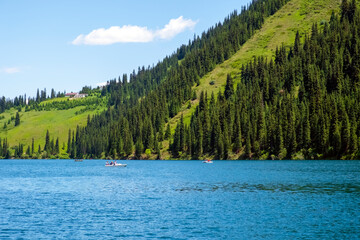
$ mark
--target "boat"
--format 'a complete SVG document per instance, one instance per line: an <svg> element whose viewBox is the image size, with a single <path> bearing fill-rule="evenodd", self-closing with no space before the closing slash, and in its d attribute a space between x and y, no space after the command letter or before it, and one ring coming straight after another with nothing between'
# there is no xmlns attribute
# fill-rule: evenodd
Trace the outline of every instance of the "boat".
<svg viewBox="0 0 360 240"><path fill-rule="evenodd" d="M104 165L107 167L125 167L128 165L126 164L118 163L114 162L108 163L108 162Z"/></svg>
<svg viewBox="0 0 360 240"><path fill-rule="evenodd" d="M106 167L125 167L128 165L126 164L117 163L115 164L105 164Z"/></svg>
<svg viewBox="0 0 360 240"><path fill-rule="evenodd" d="M73 161L78 162L83 162L83 159L76 159Z"/></svg>
<svg viewBox="0 0 360 240"><path fill-rule="evenodd" d="M205 160L201 163L213 163L213 161L209 159Z"/></svg>

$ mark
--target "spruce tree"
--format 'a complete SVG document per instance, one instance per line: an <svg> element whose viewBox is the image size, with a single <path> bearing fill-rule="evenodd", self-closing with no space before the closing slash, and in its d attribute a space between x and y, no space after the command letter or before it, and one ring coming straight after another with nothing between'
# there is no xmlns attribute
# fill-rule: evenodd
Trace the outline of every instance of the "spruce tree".
<svg viewBox="0 0 360 240"><path fill-rule="evenodd" d="M251 158L251 144L250 133L248 130L248 132L245 142L246 140L246 144L245 153L248 158Z"/></svg>
<svg viewBox="0 0 360 240"><path fill-rule="evenodd" d="M168 122L167 127L165 133L165 139L168 140L169 140L171 136L170 125Z"/></svg>
<svg viewBox="0 0 360 240"><path fill-rule="evenodd" d="M295 40L293 48L294 52L294 55L299 55L301 47L300 46L300 35L298 30L296 33Z"/></svg>
<svg viewBox="0 0 360 240"><path fill-rule="evenodd" d="M227 78L226 83L225 90L224 94L226 99L230 98L234 93L233 81L231 75L229 74L227 74Z"/></svg>
<svg viewBox="0 0 360 240"><path fill-rule="evenodd" d="M32 156L33 155L35 150L34 147L34 138L32 138L31 152Z"/></svg>
<svg viewBox="0 0 360 240"><path fill-rule="evenodd" d="M242 146L242 137L241 128L240 119L240 115L238 110L236 110L234 122L233 129L234 127L233 134L233 140L234 144L233 148L233 152L238 153L240 150Z"/></svg>
<svg viewBox="0 0 360 240"><path fill-rule="evenodd" d="M44 151L47 151L45 152L50 153L50 136L49 131L48 129L46 133L45 142Z"/></svg>
<svg viewBox="0 0 360 240"><path fill-rule="evenodd" d="M26 151L27 156L30 156L31 154L31 150L29 145Z"/></svg>
<svg viewBox="0 0 360 240"><path fill-rule="evenodd" d="M18 111L16 114L15 122L15 126L21 125L20 124L20 116Z"/></svg>
<svg viewBox="0 0 360 240"><path fill-rule="evenodd" d="M60 150L59 143L59 138L57 138L56 141L54 153L57 154L59 154Z"/></svg>
<svg viewBox="0 0 360 240"><path fill-rule="evenodd" d="M68 136L67 149L67 153L70 154L71 152L71 131L69 128Z"/></svg>
<svg viewBox="0 0 360 240"><path fill-rule="evenodd" d="M181 115L180 122L180 127L179 132L180 130L179 135L180 133L179 140L179 150L182 151L184 150L185 144L185 128L184 124L183 115Z"/></svg>
<svg viewBox="0 0 360 240"><path fill-rule="evenodd" d="M137 159L140 159L141 157L142 152L143 154L144 148L144 147L141 139L139 138L136 143L135 148L135 155Z"/></svg>

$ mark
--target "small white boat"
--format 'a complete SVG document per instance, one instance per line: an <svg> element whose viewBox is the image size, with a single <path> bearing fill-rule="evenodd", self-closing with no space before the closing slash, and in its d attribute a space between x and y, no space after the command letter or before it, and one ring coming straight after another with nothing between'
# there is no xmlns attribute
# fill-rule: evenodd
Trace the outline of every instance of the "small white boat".
<svg viewBox="0 0 360 240"><path fill-rule="evenodd" d="M114 163L112 164L105 164L106 167L126 167L127 165L128 164Z"/></svg>
<svg viewBox="0 0 360 240"><path fill-rule="evenodd" d="M205 160L201 163L213 163L213 160L212 162L209 158L208 160Z"/></svg>

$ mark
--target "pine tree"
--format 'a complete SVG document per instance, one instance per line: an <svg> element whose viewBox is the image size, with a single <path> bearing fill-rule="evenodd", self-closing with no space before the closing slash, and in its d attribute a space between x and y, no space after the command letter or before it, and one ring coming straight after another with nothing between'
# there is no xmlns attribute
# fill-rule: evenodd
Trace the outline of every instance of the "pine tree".
<svg viewBox="0 0 360 240"><path fill-rule="evenodd" d="M231 75L229 74L228 73L226 83L225 90L224 94L226 99L230 98L234 93L233 81Z"/></svg>
<svg viewBox="0 0 360 240"><path fill-rule="evenodd" d="M358 150L358 144L357 127L357 123L354 115L351 122L351 135L350 148L352 153L356 153Z"/></svg>
<svg viewBox="0 0 360 240"><path fill-rule="evenodd" d="M71 147L70 158L74 159L76 156L77 151L76 147L75 134L73 130L72 132L72 136Z"/></svg>
<svg viewBox="0 0 360 240"><path fill-rule="evenodd" d="M307 112L305 119L304 126L304 146L305 148L309 148L311 144L311 135L310 124L308 114Z"/></svg>
<svg viewBox="0 0 360 240"><path fill-rule="evenodd" d="M279 124L278 129L278 151L281 152L282 150L283 148L284 150L284 141L282 128L281 124Z"/></svg>
<svg viewBox="0 0 360 240"><path fill-rule="evenodd" d="M135 148L135 157L136 155L137 159L140 159L141 157L141 155L143 152L144 147L142 142L140 138L139 138L136 143Z"/></svg>
<svg viewBox="0 0 360 240"><path fill-rule="evenodd" d="M245 152L247 157L250 158L251 158L251 144L250 133L248 130L247 136L245 142L246 140L246 145Z"/></svg>
<svg viewBox="0 0 360 240"><path fill-rule="evenodd" d="M350 22L353 22L356 12L357 8L357 4L356 0L352 0L349 6L349 15L348 17Z"/></svg>
<svg viewBox="0 0 360 240"><path fill-rule="evenodd" d="M338 122L336 122L335 125L335 130L333 134L334 144L334 150L336 155L338 155L340 153L341 145L341 136L340 127Z"/></svg>
<svg viewBox="0 0 360 240"><path fill-rule="evenodd" d="M71 131L69 128L68 136L67 149L67 153L70 154L71 152Z"/></svg>
<svg viewBox="0 0 360 240"><path fill-rule="evenodd" d="M181 126L180 128L180 123L178 123L177 127L176 127L173 139L173 142L171 146L172 151L172 155L175 157L179 157L179 151L181 150L180 143L180 130Z"/></svg>
<svg viewBox="0 0 360 240"><path fill-rule="evenodd" d="M180 128L179 149L181 151L183 151L185 146L185 128L184 124L183 115L181 115L180 122Z"/></svg>
<svg viewBox="0 0 360 240"><path fill-rule="evenodd" d="M40 96L39 89L37 89L36 100L37 103L41 102L40 101Z"/></svg>
<svg viewBox="0 0 360 240"><path fill-rule="evenodd" d="M233 140L234 144L233 148L233 152L238 153L240 150L242 146L242 137L241 130L240 117L238 109L235 114L234 126L233 135Z"/></svg>
<svg viewBox="0 0 360 240"><path fill-rule="evenodd" d="M194 150L195 155L198 160L203 153L203 145L202 147L203 139L203 135L202 126L201 122L199 118L197 118L196 123L196 130L195 134L196 138Z"/></svg>
<svg viewBox="0 0 360 240"><path fill-rule="evenodd" d="M168 140L169 140L171 136L170 125L168 122L167 127L165 133L165 139Z"/></svg>
<svg viewBox="0 0 360 240"><path fill-rule="evenodd" d="M349 118L347 114L345 112L345 114L342 126L343 126L342 133L342 141L341 139L342 145L342 152L346 152L348 151L350 147L351 135L351 128Z"/></svg>
<svg viewBox="0 0 360 240"><path fill-rule="evenodd" d="M34 147L34 138L32 138L31 152L31 155L33 155L35 150Z"/></svg>
<svg viewBox="0 0 360 240"><path fill-rule="evenodd" d="M30 156L31 152L30 146L29 145L26 151L26 155L29 156Z"/></svg>
<svg viewBox="0 0 360 240"><path fill-rule="evenodd" d="M341 8L341 21L342 21L346 18L348 19L350 11L349 12L350 8L349 4L347 0L342 0L340 8Z"/></svg>
<svg viewBox="0 0 360 240"><path fill-rule="evenodd" d="M21 125L20 124L20 116L18 111L16 114L15 122L15 126Z"/></svg>
<svg viewBox="0 0 360 240"><path fill-rule="evenodd" d="M298 30L296 33L296 35L293 49L294 51L294 55L299 55L301 47L300 46L300 35Z"/></svg>
<svg viewBox="0 0 360 240"><path fill-rule="evenodd" d="M128 156L132 154L133 152L133 138L131 133L130 130L128 121L125 119L124 118L123 126L124 150L126 156Z"/></svg>
<svg viewBox="0 0 360 240"><path fill-rule="evenodd" d="M160 159L160 146L158 138L159 140L159 134L157 134L155 138L154 145L154 149L155 153L159 156L158 159Z"/></svg>
<svg viewBox="0 0 360 240"><path fill-rule="evenodd" d="M54 153L57 154L59 154L60 150L59 143L59 138L57 138L56 141Z"/></svg>
<svg viewBox="0 0 360 240"><path fill-rule="evenodd" d="M54 143L54 139L51 139L50 144L49 150L52 155L54 154L55 144Z"/></svg>
<svg viewBox="0 0 360 240"><path fill-rule="evenodd" d="M49 131L48 129L46 133L45 142L44 151L47 151L45 152L50 153L50 136Z"/></svg>

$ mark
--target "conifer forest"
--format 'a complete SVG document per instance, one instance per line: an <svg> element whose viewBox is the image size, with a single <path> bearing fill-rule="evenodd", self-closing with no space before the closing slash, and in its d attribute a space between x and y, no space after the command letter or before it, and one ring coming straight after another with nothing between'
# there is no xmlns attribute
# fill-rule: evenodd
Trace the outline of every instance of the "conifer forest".
<svg viewBox="0 0 360 240"><path fill-rule="evenodd" d="M199 85L201 78L235 54L263 25L266 18L276 13L288 0L255 0L248 6L242 8L240 12L234 11L225 19L180 47L171 55L151 67L140 67L130 75L125 74L116 79L111 80L107 86L100 90L101 96L108 96L107 110L95 115L88 116L86 125L68 130L68 140L64 144L64 149L70 158L79 158L140 159L145 158L164 159L164 151L170 155L165 158L179 159L360 159L360 13L355 0L349 1L343 0L337 13L333 12L327 21L313 24L310 33L297 32L291 48L279 42L273 58L254 56L251 61L241 66L241 74L228 74L225 87L216 92L194 91L194 87ZM38 151L46 151L52 154L58 154L63 143L51 139L52 133L50 128L46 135L44 148L34 149L38 146L24 146L20 143L13 155L20 158L26 148L29 155ZM198 100L198 104L187 122L182 115L174 127L170 127L169 120L177 115L183 105L191 104L193 100ZM11 157L8 144L11 139L0 139L0 156L7 158ZM19 100L7 102L3 98L0 102L0 110L19 105ZM40 97L32 102L40 102ZM26 100L20 99L20 104Z"/></svg>

